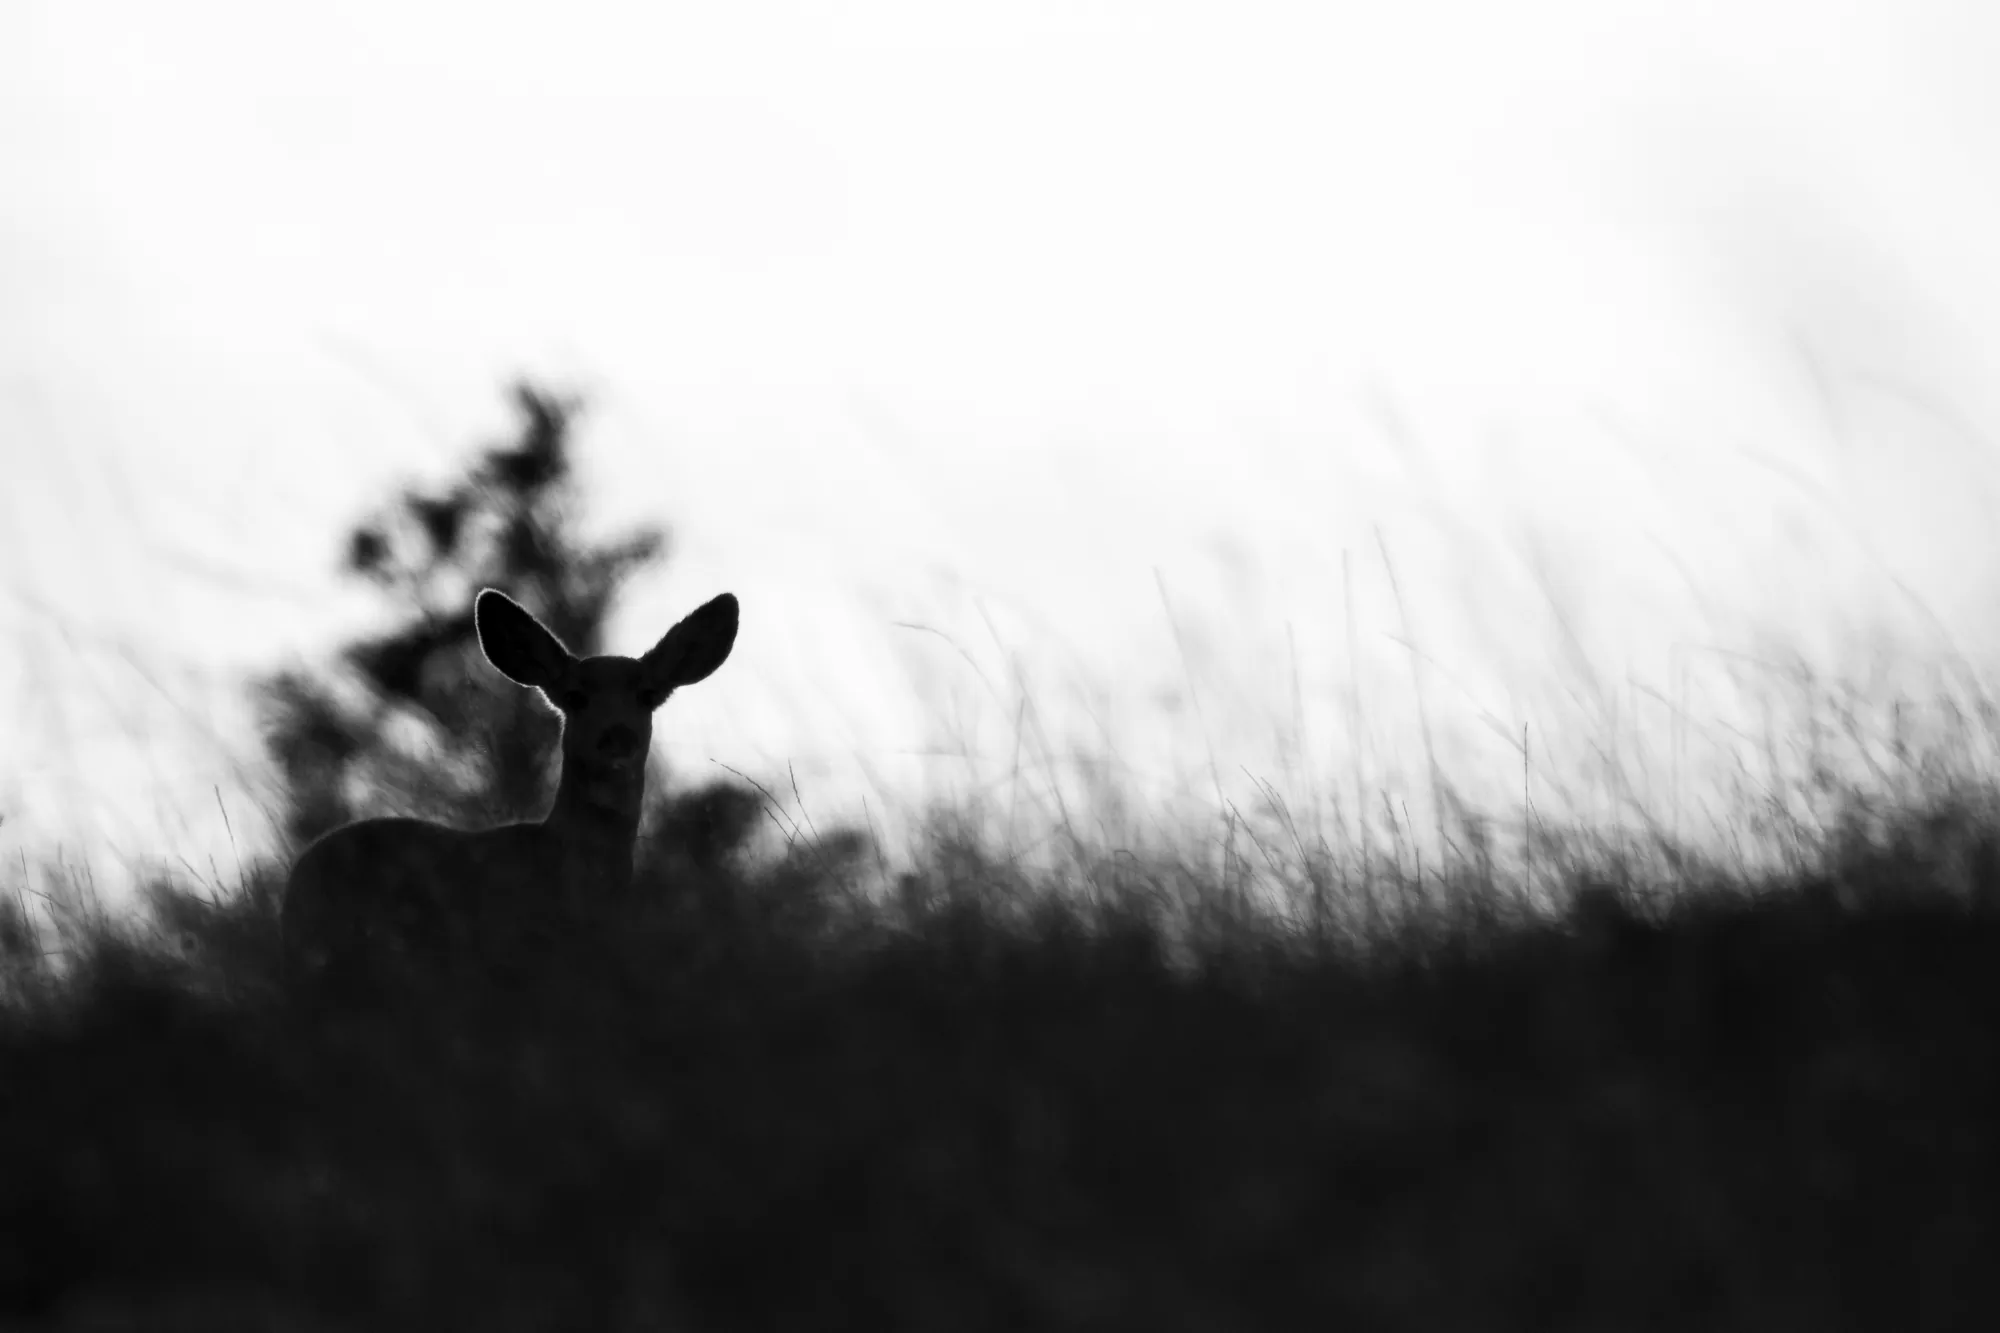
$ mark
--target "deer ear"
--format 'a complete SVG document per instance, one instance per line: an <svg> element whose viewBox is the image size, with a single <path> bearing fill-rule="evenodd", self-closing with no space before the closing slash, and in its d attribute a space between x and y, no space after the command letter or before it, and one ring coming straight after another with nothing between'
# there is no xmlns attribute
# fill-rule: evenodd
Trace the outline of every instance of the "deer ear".
<svg viewBox="0 0 2000 1333"><path fill-rule="evenodd" d="M498 590L484 589L475 602L475 626L483 653L492 665L516 684L545 689L555 688L575 660L558 638L528 611Z"/></svg>
<svg viewBox="0 0 2000 1333"><path fill-rule="evenodd" d="M649 689L662 695L674 689L706 678L722 665L731 652L739 627L739 605L734 595L725 593L709 601L678 623L641 659Z"/></svg>

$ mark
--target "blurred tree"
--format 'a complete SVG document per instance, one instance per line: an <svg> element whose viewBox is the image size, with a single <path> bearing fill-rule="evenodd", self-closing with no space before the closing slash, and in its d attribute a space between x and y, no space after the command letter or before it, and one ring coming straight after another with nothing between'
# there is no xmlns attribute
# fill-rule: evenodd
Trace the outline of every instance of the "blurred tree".
<svg viewBox="0 0 2000 1333"><path fill-rule="evenodd" d="M666 533L648 528L592 545L577 534L580 500L571 468L571 440L579 404L522 383L512 393L523 419L517 440L482 452L465 477L435 493L405 492L345 539L344 571L373 585L390 604L389 628L344 647L336 673L277 672L257 684L267 749L281 774L285 830L298 846L353 818L393 811L470 825L540 816L552 785L558 722L552 711L484 665L474 628L471 599L482 586L498 587L532 610L580 656L600 653L605 620L622 583L664 554ZM739 810L744 794L727 782L688 793L652 820L665 834L742 843L750 834L750 820L703 817L711 809Z"/></svg>

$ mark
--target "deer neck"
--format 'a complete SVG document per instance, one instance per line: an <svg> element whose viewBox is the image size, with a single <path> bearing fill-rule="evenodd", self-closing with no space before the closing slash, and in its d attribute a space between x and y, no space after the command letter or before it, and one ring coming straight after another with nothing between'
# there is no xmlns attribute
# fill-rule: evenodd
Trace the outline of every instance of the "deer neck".
<svg viewBox="0 0 2000 1333"><path fill-rule="evenodd" d="M594 772L581 765L565 762L553 804L541 825L559 849L565 873L622 887L629 882L644 792L644 766L636 765L628 772Z"/></svg>

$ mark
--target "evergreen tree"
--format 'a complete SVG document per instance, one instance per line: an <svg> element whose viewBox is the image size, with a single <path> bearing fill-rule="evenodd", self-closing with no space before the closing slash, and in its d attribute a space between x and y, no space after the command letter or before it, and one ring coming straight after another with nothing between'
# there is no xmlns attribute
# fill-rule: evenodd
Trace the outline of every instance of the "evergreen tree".
<svg viewBox="0 0 2000 1333"><path fill-rule="evenodd" d="M512 391L523 421L516 439L481 453L464 477L438 491L407 491L355 529L345 541L344 571L375 586L389 607L389 627L342 649L337 674L280 671L259 683L266 745L282 776L285 830L297 846L355 817L394 812L468 825L535 817L543 810L555 769L549 760L560 730L557 718L529 694L483 667L471 606L480 587L499 587L535 613L579 656L601 653L606 617L627 578L662 558L668 537L651 527L593 545L577 534L581 500L570 463L577 402L522 383ZM734 784L716 784L686 796L658 822L707 858L732 850L748 837L757 806Z"/></svg>

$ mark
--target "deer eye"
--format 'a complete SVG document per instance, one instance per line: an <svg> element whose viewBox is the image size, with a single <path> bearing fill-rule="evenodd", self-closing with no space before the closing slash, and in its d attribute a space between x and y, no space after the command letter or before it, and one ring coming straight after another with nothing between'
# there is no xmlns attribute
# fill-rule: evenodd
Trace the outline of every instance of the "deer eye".
<svg viewBox="0 0 2000 1333"><path fill-rule="evenodd" d="M665 701L669 692L664 690L642 690L639 694L639 703L649 711L658 709Z"/></svg>
<svg viewBox="0 0 2000 1333"><path fill-rule="evenodd" d="M566 689L558 692L555 702L565 713L583 711L588 705L588 696L584 691L577 689Z"/></svg>

